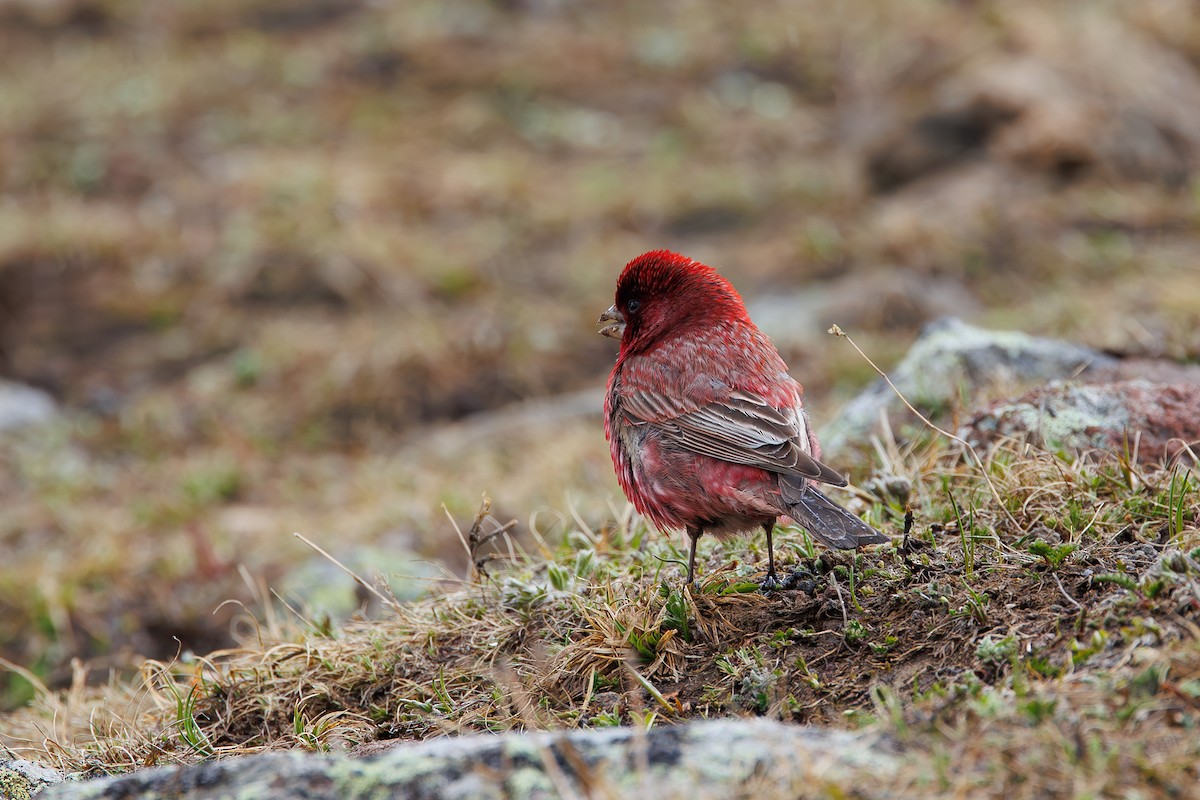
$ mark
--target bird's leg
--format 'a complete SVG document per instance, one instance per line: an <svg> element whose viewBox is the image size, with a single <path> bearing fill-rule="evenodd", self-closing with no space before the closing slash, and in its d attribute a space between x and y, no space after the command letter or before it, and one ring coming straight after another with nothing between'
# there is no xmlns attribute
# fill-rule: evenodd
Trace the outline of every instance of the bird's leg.
<svg viewBox="0 0 1200 800"><path fill-rule="evenodd" d="M775 520L770 520L764 524L765 531L768 550L768 572L766 577L760 586L761 590L765 592L774 591L780 589L782 585L779 581L776 574L773 553L773 529L775 524Z"/></svg>
<svg viewBox="0 0 1200 800"><path fill-rule="evenodd" d="M695 561L698 540L703 534L703 529L698 527L689 527L686 532L690 538L690 549L689 553L687 577L686 581L689 586L693 586Z"/></svg>

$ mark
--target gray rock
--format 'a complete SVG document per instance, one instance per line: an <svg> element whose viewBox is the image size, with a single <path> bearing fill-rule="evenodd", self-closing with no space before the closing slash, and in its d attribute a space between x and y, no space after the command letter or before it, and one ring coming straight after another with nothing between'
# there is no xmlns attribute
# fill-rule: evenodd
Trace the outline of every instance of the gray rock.
<svg viewBox="0 0 1200 800"><path fill-rule="evenodd" d="M46 787L63 781L63 776L54 770L33 762L19 760L0 760L0 800L26 800L36 795Z"/></svg>
<svg viewBox="0 0 1200 800"><path fill-rule="evenodd" d="M1034 389L1018 399L994 403L968 421L960 434L977 444L986 444L1005 437L1024 440L1048 450L1098 454L1126 453L1144 463L1152 463L1183 456L1192 464L1200 448L1200 384L1156 384L1143 379L1089 385L1057 383Z"/></svg>
<svg viewBox="0 0 1200 800"><path fill-rule="evenodd" d="M655 728L645 733L628 728L522 734L478 735L400 744L367 758L280 752L181 767L157 768L118 777L57 786L39 796L48 800L99 798L127 800L185 796L194 800L240 797L326 799L357 797L454 798L544 798L595 796L725 798L748 782L794 788L873 781L896 771L899 762L892 746L875 735L792 725L762 719L709 721Z"/></svg>
<svg viewBox="0 0 1200 800"><path fill-rule="evenodd" d="M57 407L50 395L40 390L22 384L0 380L0 431L44 423L54 418L57 413Z"/></svg>
<svg viewBox="0 0 1200 800"><path fill-rule="evenodd" d="M1018 390L1053 380L1067 379L1095 370L1115 370L1118 362L1113 357L1077 344L1010 331L991 331L975 327L955 318L944 318L926 327L901 362L888 373L894 384L914 406L926 413L935 413L957 403L965 390L972 395L986 389ZM880 379L848 403L836 419L821 431L822 443L827 452L834 452L852 442L866 442L885 414L893 428L903 421L914 419L884 380Z"/></svg>

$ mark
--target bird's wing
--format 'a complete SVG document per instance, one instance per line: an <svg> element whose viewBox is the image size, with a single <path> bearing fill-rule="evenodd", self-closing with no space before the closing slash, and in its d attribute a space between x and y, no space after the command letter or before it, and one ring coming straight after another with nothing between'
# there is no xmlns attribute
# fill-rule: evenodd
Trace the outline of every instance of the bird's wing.
<svg viewBox="0 0 1200 800"><path fill-rule="evenodd" d="M832 468L813 458L808 450L809 438L806 416L799 404L778 408L756 393L734 389L725 399L690 408L684 402L661 393L641 388L623 394L621 407L631 424L656 425L666 440L693 452L733 463L749 465L773 472L807 478L840 486L846 485L846 479Z"/></svg>
<svg viewBox="0 0 1200 800"><path fill-rule="evenodd" d="M788 515L805 528L816 538L828 546L844 549L850 549L869 544L888 543L890 539L849 512L808 484L799 487L784 480L781 485Z"/></svg>

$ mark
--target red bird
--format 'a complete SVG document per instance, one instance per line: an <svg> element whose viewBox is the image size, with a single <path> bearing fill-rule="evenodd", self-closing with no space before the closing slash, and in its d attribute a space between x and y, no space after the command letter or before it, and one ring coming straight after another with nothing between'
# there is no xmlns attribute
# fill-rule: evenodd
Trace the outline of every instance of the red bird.
<svg viewBox="0 0 1200 800"><path fill-rule="evenodd" d="M755 326L734 287L710 267L665 249L643 254L628 263L618 280L614 304L599 317L600 334L621 340L605 398L605 430L619 484L634 506L660 529L685 529L691 540L687 580L693 582L697 541L706 532L722 537L764 527L768 546L768 570L763 590L780 588L774 565L772 535L779 516L789 515L826 546L848 549L890 540L813 488L813 481L844 487L847 479L820 461L821 450L802 404L803 387L788 374L786 365L768 337Z"/></svg>

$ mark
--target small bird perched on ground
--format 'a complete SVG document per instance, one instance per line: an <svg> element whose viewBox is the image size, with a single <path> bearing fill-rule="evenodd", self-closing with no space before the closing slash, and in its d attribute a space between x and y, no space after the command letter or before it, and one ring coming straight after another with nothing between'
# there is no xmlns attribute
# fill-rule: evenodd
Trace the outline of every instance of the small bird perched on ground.
<svg viewBox="0 0 1200 800"><path fill-rule="evenodd" d="M693 584L697 541L706 532L722 537L764 527L768 550L768 573L761 587L767 591L780 588L773 556L773 530L779 517L787 514L827 546L846 549L890 540L813 488L813 481L844 487L847 479L819 460L822 452L802 404L803 387L788 374L786 365L769 338L755 326L734 287L710 267L665 249L641 254L626 265L618 281L614 304L599 317L600 334L621 340L605 399L605 431L619 483L634 507L660 529L685 529L690 539L687 582Z"/></svg>

